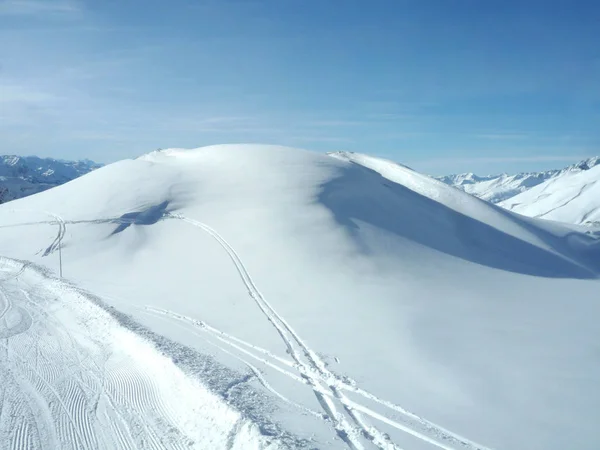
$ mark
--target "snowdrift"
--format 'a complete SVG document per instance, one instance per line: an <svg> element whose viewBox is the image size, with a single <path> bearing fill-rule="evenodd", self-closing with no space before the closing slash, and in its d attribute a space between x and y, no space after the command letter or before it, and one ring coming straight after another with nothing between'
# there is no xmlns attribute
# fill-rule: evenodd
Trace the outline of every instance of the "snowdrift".
<svg viewBox="0 0 600 450"><path fill-rule="evenodd" d="M142 326L242 374L240 380L271 398L269 405L251 413L258 424L265 418L298 439L286 440L287 446L327 448L526 448L530 449L597 448L600 438L596 426L600 364L594 356L598 335L595 319L600 309L597 299L600 252L598 236L573 227L518 216L390 161L349 153L326 155L279 147L234 145L160 151L107 166L52 190L0 206L0 255L36 262L58 273L61 258L64 276ZM215 392L231 407L248 416L248 403L236 404L231 393ZM205 373L190 371L188 375L211 387ZM283 443L282 430L270 438ZM178 358L161 349L176 365Z"/></svg>

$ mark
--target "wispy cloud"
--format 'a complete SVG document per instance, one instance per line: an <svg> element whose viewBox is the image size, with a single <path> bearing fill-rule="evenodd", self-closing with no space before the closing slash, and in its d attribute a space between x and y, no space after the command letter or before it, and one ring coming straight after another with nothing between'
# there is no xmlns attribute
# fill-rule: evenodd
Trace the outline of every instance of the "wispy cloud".
<svg viewBox="0 0 600 450"><path fill-rule="evenodd" d="M413 119L417 116L411 114L393 113L373 113L365 116L370 119L376 120L387 121L402 120L409 119Z"/></svg>
<svg viewBox="0 0 600 450"><path fill-rule="evenodd" d="M75 0L0 0L0 15L24 15L26 16L46 14L69 14L81 12L81 6L79 2Z"/></svg>
<svg viewBox="0 0 600 450"><path fill-rule="evenodd" d="M160 127L167 131L182 131L212 133L270 133L278 131L278 127L274 127L260 117L242 116L233 115L209 116L196 117L184 114L168 118L162 121Z"/></svg>
<svg viewBox="0 0 600 450"><path fill-rule="evenodd" d="M296 142L313 142L334 143L350 143L355 142L351 139L347 138L336 137L318 136L298 136L294 137L291 137L290 140Z"/></svg>
<svg viewBox="0 0 600 450"><path fill-rule="evenodd" d="M485 133L481 134L476 134L472 136L482 139L493 140L513 140L526 139L530 137L530 135L523 133Z"/></svg>
<svg viewBox="0 0 600 450"><path fill-rule="evenodd" d="M25 87L25 86L17 84L7 83L0 82L0 104L24 104L45 105L53 101L58 100L58 97L54 94L35 89Z"/></svg>
<svg viewBox="0 0 600 450"><path fill-rule="evenodd" d="M351 120L319 120L315 121L310 121L305 124L309 126L320 127L347 127L368 125L370 123L365 121Z"/></svg>

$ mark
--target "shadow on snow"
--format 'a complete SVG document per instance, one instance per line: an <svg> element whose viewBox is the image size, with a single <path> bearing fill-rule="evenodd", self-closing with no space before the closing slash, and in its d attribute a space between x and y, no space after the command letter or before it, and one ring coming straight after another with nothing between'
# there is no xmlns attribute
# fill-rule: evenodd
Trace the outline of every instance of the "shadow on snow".
<svg viewBox="0 0 600 450"><path fill-rule="evenodd" d="M600 271L600 241L584 234L575 232L563 237L557 236L492 205L482 202L482 206L488 207L501 214L503 219L515 223L523 230L532 233L557 253L536 246L459 212L383 177L373 170L354 164L342 170L339 177L323 185L317 201L332 211L337 222L345 228L355 240L362 252L369 253L369 248L359 231L358 222L366 223L427 247L474 263L506 271L535 276L562 278L597 278ZM572 244L574 238L578 248Z"/></svg>
<svg viewBox="0 0 600 450"><path fill-rule="evenodd" d="M124 214L113 222L118 224L117 228L110 234L113 235L120 233L132 225L153 225L163 218L167 211L167 206L169 205L169 201L165 201L157 205L152 206L142 211L132 212Z"/></svg>

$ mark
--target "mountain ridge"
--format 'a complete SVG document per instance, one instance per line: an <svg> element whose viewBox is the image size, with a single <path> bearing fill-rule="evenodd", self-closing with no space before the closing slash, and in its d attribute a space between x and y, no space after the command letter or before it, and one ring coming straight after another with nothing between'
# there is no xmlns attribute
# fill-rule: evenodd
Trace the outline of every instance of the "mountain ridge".
<svg viewBox="0 0 600 450"><path fill-rule="evenodd" d="M99 168L103 165L87 159L70 161L65 159L45 158L34 156L0 155L0 203L2 203L31 195L58 186Z"/></svg>
<svg viewBox="0 0 600 450"><path fill-rule="evenodd" d="M517 195L545 182L568 173L579 172L588 170L600 164L600 156L594 156L578 162L563 168L537 172L522 172L515 174L509 174L505 173L494 175L488 175L482 176L471 173L454 174L435 177L437 179L447 184L455 187L492 203L499 203Z"/></svg>

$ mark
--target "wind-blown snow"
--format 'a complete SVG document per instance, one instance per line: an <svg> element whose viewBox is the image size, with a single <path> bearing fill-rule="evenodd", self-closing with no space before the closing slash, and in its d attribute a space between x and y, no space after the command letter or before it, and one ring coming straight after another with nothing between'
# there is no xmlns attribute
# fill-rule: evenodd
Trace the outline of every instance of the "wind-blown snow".
<svg viewBox="0 0 600 450"><path fill-rule="evenodd" d="M63 186L0 207L0 255L38 263L58 272L59 248L65 277L116 311L151 358L163 358L170 367L166 380L185 374L188 386L173 394L166 387L157 386L158 398L173 398L175 405L189 391L207 397L208 414L248 418L246 442L297 448L336 448L473 449L477 448L594 449L599 446L598 415L600 363L597 357L600 236L570 226L521 217L392 162L348 153L329 156L280 147L258 146L218 146L191 150L170 149L104 167ZM200 448L206 418L190 415L186 428L174 418L170 423ZM189 355L207 355L215 361L215 369L196 370ZM228 420L214 425L216 436L239 436ZM226 388L213 381L225 366L235 374ZM140 328L161 337L152 347ZM19 292L17 285L1 284L5 290ZM49 289L45 281L38 281L40 290ZM153 434L151 425L139 437Z"/></svg>

